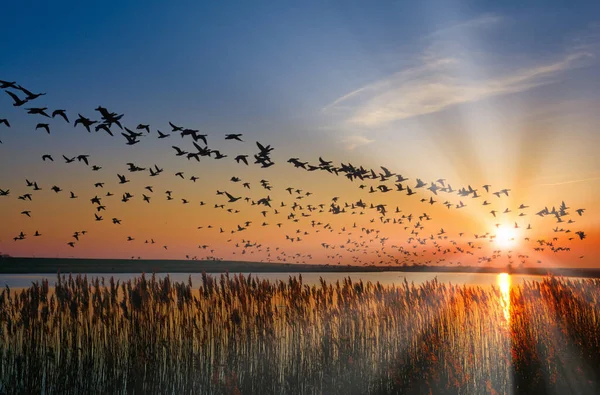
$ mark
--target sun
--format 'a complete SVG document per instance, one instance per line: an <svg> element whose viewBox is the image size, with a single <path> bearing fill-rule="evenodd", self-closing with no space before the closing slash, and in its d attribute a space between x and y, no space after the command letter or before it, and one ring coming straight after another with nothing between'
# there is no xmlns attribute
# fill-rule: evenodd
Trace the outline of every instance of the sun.
<svg viewBox="0 0 600 395"><path fill-rule="evenodd" d="M518 230L507 226L500 226L496 231L496 236L495 241L497 246L501 248L511 248L517 244Z"/></svg>

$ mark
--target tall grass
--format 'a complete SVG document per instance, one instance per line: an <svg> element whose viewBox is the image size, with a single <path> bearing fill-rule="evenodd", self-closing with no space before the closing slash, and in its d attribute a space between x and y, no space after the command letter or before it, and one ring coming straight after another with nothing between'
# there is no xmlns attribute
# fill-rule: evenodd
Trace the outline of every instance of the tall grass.
<svg viewBox="0 0 600 395"><path fill-rule="evenodd" d="M345 281L315 286L304 285L301 277L275 282L261 281L252 277L222 275L216 278L203 274L199 288L165 279L141 277L124 283L82 277L58 276L54 291L45 280L17 293L6 289L0 294L0 393L152 393L251 394L476 393L597 393L600 368L600 280L575 281L551 277L512 288L508 299L499 288L462 287L431 281L418 286L406 283L388 288L379 284Z"/></svg>

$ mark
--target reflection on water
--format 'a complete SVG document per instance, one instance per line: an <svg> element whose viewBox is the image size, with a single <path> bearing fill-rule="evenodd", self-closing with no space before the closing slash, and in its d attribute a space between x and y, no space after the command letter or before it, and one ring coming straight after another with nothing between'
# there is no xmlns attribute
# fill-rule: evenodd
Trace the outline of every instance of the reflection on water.
<svg viewBox="0 0 600 395"><path fill-rule="evenodd" d="M380 282L383 286L400 285L406 281L418 285L436 279L441 283L472 286L483 286L500 285L499 278L508 277L509 285L518 285L526 281L541 281L544 277L532 275L516 275L485 273L447 273L425 272L338 272L334 273L317 272L302 273L303 283L310 285L319 285L321 278L330 283L340 282L349 277L354 281L372 282L373 283ZM21 288L31 286L33 282L49 279L50 286L53 286L56 280L56 275L48 274L0 274L0 289L7 285L11 288ZM140 273L107 273L101 274L87 273L88 280L95 277L103 277L107 279L111 277L122 282L139 277ZM252 274L253 277L272 281L288 281L289 276L296 276L300 273L288 272L290 273L260 273ZM170 273L170 278L174 281L187 283L189 275L195 288L201 282L201 273ZM160 279L166 277L167 273L157 273L156 277ZM213 276L219 277L219 273L214 273Z"/></svg>
<svg viewBox="0 0 600 395"><path fill-rule="evenodd" d="M501 273L497 275L497 283L501 292L502 300L501 302L505 318L509 323L510 319L510 296L511 280L511 276L507 273Z"/></svg>

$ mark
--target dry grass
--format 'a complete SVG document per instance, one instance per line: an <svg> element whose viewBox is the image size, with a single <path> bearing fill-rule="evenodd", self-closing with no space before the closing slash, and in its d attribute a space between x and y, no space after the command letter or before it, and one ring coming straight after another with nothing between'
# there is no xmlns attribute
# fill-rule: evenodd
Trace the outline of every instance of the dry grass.
<svg viewBox="0 0 600 395"><path fill-rule="evenodd" d="M600 368L600 280L573 281L560 278L546 278L540 283L525 283L504 295L499 288L460 287L433 281L417 286L406 283L392 287L346 280L333 284L303 285L301 277L284 282L259 281L251 277L221 275L217 278L205 275L198 290L187 284L142 277L125 283L80 277L58 277L54 294L46 281L17 293L4 290L0 296L0 393L192 393L215 394L256 393L264 394L441 393L597 393Z"/></svg>

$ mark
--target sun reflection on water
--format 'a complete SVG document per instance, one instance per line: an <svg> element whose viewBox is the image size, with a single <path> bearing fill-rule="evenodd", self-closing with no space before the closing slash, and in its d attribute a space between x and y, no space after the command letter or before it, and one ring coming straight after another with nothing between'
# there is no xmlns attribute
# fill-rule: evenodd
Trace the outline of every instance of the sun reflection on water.
<svg viewBox="0 0 600 395"><path fill-rule="evenodd" d="M501 293L502 301L501 301L504 314L506 321L509 322L510 320L510 296L511 280L511 276L507 273L500 273L497 277L497 283L499 287Z"/></svg>

